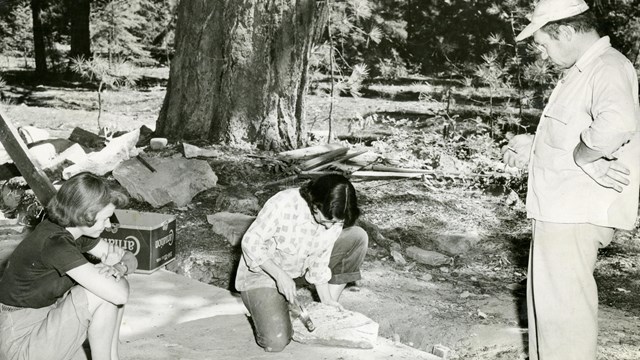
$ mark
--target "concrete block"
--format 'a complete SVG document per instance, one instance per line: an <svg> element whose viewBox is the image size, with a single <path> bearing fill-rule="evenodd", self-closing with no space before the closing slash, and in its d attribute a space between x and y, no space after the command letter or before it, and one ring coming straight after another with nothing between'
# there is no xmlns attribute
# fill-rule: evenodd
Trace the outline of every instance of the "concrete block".
<svg viewBox="0 0 640 360"><path fill-rule="evenodd" d="M165 138L152 138L149 143L149 147L153 150L158 150L162 149L166 147L169 141Z"/></svg>

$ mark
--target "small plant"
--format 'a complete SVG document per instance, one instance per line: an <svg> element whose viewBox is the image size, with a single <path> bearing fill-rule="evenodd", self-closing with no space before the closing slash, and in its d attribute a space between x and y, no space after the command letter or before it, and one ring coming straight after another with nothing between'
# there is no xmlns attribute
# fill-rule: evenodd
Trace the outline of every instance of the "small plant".
<svg viewBox="0 0 640 360"><path fill-rule="evenodd" d="M125 61L119 60L110 65L109 62L99 57L95 57L94 59L90 60L79 58L72 59L71 70L91 82L98 84L97 90L98 100L98 113L97 124L99 133L103 131L100 121L102 109L102 91L108 88L116 89L121 87L134 86L140 75L134 74L134 68Z"/></svg>
<svg viewBox="0 0 640 360"><path fill-rule="evenodd" d="M506 68L499 63L498 58L498 54L495 52L491 52L482 56L484 63L476 67L475 75L480 82L489 86L489 119L490 135L493 139L494 133L494 99L496 96L499 89L511 88L509 83L510 77Z"/></svg>
<svg viewBox="0 0 640 360"><path fill-rule="evenodd" d="M6 84L5 80L0 76L0 102L5 102L7 99L3 91L4 87L5 89Z"/></svg>
<svg viewBox="0 0 640 360"><path fill-rule="evenodd" d="M354 118L348 119L348 130L349 134L353 134L362 130L366 130L370 126L374 124L377 119L377 114L369 115L365 117L359 114Z"/></svg>

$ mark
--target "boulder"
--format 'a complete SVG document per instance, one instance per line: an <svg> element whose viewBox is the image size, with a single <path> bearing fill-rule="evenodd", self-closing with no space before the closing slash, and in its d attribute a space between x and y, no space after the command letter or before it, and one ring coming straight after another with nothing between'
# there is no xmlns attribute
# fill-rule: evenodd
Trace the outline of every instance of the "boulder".
<svg viewBox="0 0 640 360"><path fill-rule="evenodd" d="M128 192L135 199L147 202L157 208L172 203L177 207L182 207L190 203L193 197L203 191L216 186L217 177L207 162L203 160L192 160L181 158L171 158L149 157L145 160L157 171L153 172L139 160L134 158L124 161L113 171L113 176Z"/></svg>
<svg viewBox="0 0 640 360"><path fill-rule="evenodd" d="M253 214L257 213L261 208L258 198L249 192L247 189L240 186L234 186L236 187L224 189L222 193L217 196L215 203L216 208L234 213Z"/></svg>
<svg viewBox="0 0 640 360"><path fill-rule="evenodd" d="M238 213L220 212L215 214L207 216L207 220L213 227L213 232L225 237L233 247L239 245L243 235L256 218L256 217Z"/></svg>
<svg viewBox="0 0 640 360"><path fill-rule="evenodd" d="M310 333L298 318L293 319L294 341L306 344L316 344L330 346L354 348L371 349L375 346L378 334L379 326L378 324L364 315L356 312L347 310L341 311L331 306L316 302L306 305L306 309L316 329Z"/></svg>
<svg viewBox="0 0 640 360"><path fill-rule="evenodd" d="M463 254L468 251L479 242L480 238L478 232L470 232L466 233L459 233L441 234L433 238L433 240L438 250L453 256Z"/></svg>

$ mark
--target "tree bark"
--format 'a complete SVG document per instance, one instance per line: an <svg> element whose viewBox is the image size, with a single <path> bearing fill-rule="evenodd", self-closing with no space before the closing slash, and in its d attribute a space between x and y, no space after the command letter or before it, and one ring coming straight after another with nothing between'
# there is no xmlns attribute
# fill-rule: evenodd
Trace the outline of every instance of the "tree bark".
<svg viewBox="0 0 640 360"><path fill-rule="evenodd" d="M307 89L308 59L313 43L319 39L328 13L325 2L313 0L181 0L178 9L178 18L175 38L176 52L172 61L167 92L156 126L156 133L172 140L190 140L199 139L217 143L238 144L252 143L263 149L282 150L302 145L304 138L304 95Z"/></svg>
<svg viewBox="0 0 640 360"><path fill-rule="evenodd" d="M46 54L44 31L41 18L41 12L43 4L43 0L31 0L31 4L33 27L34 48L36 68L36 74L43 75L47 73Z"/></svg>
<svg viewBox="0 0 640 360"><path fill-rule="evenodd" d="M69 58L79 58L90 59L92 56L91 50L90 29L90 6L91 0L67 0L67 9L70 22L70 47Z"/></svg>

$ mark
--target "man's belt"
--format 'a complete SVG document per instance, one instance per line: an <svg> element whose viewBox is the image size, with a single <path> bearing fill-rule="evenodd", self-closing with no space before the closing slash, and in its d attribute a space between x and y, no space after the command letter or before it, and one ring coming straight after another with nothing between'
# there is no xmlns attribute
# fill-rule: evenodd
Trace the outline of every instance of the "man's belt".
<svg viewBox="0 0 640 360"><path fill-rule="evenodd" d="M0 313L5 312L10 312L17 311L25 308L21 307L18 307L7 305L0 303Z"/></svg>

